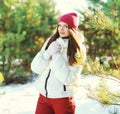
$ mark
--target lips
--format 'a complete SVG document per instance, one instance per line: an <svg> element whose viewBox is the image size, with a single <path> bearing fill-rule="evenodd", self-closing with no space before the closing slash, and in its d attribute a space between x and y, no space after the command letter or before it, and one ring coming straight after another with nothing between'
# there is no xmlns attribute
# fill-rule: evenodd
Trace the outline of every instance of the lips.
<svg viewBox="0 0 120 114"><path fill-rule="evenodd" d="M66 34L64 32L60 32L61 36L62 35Z"/></svg>

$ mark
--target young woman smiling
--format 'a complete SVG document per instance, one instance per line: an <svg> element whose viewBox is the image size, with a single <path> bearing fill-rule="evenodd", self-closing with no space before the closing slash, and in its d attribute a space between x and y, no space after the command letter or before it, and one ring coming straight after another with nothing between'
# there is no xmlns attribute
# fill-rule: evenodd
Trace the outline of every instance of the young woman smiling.
<svg viewBox="0 0 120 114"><path fill-rule="evenodd" d="M77 14L78 13L73 12L62 15L59 19L58 23L55 34L54 34L49 38L47 40L44 44L41 50L37 54L33 60L31 64L31 68L33 72L34 72L40 75L39 76L36 82L37 87L39 91L39 96L36 108L35 114L75 114L75 110L76 104L74 98L74 96L79 87L80 74L83 68L84 62L85 64L86 55L86 51L85 47L82 43L82 39L83 37L78 31L78 26L79 18Z"/></svg>

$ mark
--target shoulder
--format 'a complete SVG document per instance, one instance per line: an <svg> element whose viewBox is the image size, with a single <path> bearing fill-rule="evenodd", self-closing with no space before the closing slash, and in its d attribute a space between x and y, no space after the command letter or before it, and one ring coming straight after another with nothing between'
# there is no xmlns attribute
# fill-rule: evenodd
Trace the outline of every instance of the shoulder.
<svg viewBox="0 0 120 114"><path fill-rule="evenodd" d="M46 39L45 40L43 44L43 47L47 47L46 46L51 38L50 37Z"/></svg>
<svg viewBox="0 0 120 114"><path fill-rule="evenodd" d="M84 43L85 38L83 33L78 31L76 32L78 39L79 37L80 42Z"/></svg>
<svg viewBox="0 0 120 114"><path fill-rule="evenodd" d="M48 43L51 38L49 36L45 41L45 43Z"/></svg>

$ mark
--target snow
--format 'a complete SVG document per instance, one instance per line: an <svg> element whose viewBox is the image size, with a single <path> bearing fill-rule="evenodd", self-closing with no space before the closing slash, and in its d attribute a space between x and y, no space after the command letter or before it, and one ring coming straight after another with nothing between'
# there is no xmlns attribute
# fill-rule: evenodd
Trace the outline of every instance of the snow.
<svg viewBox="0 0 120 114"><path fill-rule="evenodd" d="M0 88L0 114L34 114L35 109L39 93L38 95L38 93L35 87L35 81L31 82L26 83L28 84L12 84L7 86L1 87ZM76 114L110 114L110 112L114 112L114 110L118 110L116 111L120 114L120 106L104 106L102 105L98 102L94 100L88 98L87 95L88 92L86 88L89 84L92 88L94 88L98 85L100 77L90 76L88 77L84 77L81 79L80 88L79 88L80 90L78 94L76 95L76 99L75 99L77 103ZM107 82L110 87L116 91L120 91L120 83L118 83L113 80L109 79ZM114 86L113 84L114 82Z"/></svg>

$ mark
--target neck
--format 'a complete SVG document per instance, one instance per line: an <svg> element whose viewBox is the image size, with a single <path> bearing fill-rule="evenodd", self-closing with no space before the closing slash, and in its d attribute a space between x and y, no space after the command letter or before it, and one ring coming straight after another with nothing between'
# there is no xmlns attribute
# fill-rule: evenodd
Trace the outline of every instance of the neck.
<svg viewBox="0 0 120 114"><path fill-rule="evenodd" d="M63 39L69 39L69 37L60 37Z"/></svg>

